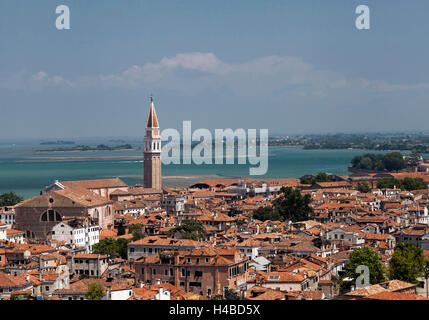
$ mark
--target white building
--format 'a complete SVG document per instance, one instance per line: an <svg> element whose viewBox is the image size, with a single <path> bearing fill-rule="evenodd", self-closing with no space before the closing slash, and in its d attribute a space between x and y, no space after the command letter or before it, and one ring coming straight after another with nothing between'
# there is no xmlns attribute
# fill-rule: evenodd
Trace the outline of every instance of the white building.
<svg viewBox="0 0 429 320"><path fill-rule="evenodd" d="M3 223L0 222L0 240L7 240L7 225Z"/></svg>
<svg viewBox="0 0 429 320"><path fill-rule="evenodd" d="M161 287L160 286L158 292L155 296L155 300L160 300L164 301L167 300L171 300L171 295L170 290L166 289L164 289Z"/></svg>
<svg viewBox="0 0 429 320"><path fill-rule="evenodd" d="M132 288L124 288L122 289L114 289L107 290L106 295L101 299L104 300L127 300L134 295Z"/></svg>
<svg viewBox="0 0 429 320"><path fill-rule="evenodd" d="M26 234L22 231L17 230L9 228L6 230L7 240L7 241L15 243L21 243L21 244L25 243L25 239L24 234Z"/></svg>
<svg viewBox="0 0 429 320"><path fill-rule="evenodd" d="M183 213L185 209L185 203L186 201L185 196L181 195L176 195L173 194L169 195L162 195L161 202L161 207L165 209L166 209L168 214L175 214L175 215Z"/></svg>
<svg viewBox="0 0 429 320"><path fill-rule="evenodd" d="M70 244L81 247L85 247L87 253L91 253L94 245L99 242L100 229L98 225L86 226L82 226L72 227L64 222L60 222L52 228L51 235L51 240L63 241L68 244Z"/></svg>
<svg viewBox="0 0 429 320"><path fill-rule="evenodd" d="M365 242L365 240L359 233L355 232L351 232L344 230L340 228L337 228L333 230L326 233L326 239L331 240L342 240L350 242L354 245L363 245Z"/></svg>
<svg viewBox="0 0 429 320"><path fill-rule="evenodd" d="M4 207L0 208L0 223L3 223L9 226L12 226L15 222L15 214L13 208L14 207Z"/></svg>
<svg viewBox="0 0 429 320"><path fill-rule="evenodd" d="M278 185L273 186L269 186L265 183L262 183L261 186L256 186L252 185L248 186L247 183L240 183L239 185L235 186L228 187L227 192L230 193L234 193L238 194L242 196L252 196L250 197L259 196L264 196L268 197L280 194L282 192L280 191L282 186Z"/></svg>

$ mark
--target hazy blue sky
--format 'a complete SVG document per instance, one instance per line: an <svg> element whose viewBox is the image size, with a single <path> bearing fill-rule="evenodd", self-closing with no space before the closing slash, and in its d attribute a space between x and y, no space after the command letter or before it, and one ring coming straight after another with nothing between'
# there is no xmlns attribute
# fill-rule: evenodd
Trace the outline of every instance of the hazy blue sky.
<svg viewBox="0 0 429 320"><path fill-rule="evenodd" d="M429 0L406 1L298 0L181 0L150 1L146 0L57 0L1 0L0 5L0 139L45 137L136 136L143 135L149 104L149 95L153 92L161 127L181 128L182 120L192 120L193 128L267 128L273 133L426 130L429 116ZM71 12L71 30L58 31L55 27L55 7L62 4L69 5ZM371 29L363 31L355 28L355 8L362 3L371 8Z"/></svg>

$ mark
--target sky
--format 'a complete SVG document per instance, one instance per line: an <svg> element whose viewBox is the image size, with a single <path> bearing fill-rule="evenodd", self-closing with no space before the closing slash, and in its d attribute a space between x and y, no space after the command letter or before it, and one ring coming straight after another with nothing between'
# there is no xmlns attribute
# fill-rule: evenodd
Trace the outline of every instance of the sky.
<svg viewBox="0 0 429 320"><path fill-rule="evenodd" d="M0 139L143 136L149 105L149 96L153 94L161 128L182 128L182 121L191 120L193 128L269 129L270 134L294 134L350 132L390 132L426 130L429 113L429 62L428 21L429 2L425 0L406 1L300 0L164 0L115 0L1 0L0 8ZM359 30L355 27L356 7L363 4L370 8L370 30ZM70 30L57 30L55 8L66 4L70 9Z"/></svg>

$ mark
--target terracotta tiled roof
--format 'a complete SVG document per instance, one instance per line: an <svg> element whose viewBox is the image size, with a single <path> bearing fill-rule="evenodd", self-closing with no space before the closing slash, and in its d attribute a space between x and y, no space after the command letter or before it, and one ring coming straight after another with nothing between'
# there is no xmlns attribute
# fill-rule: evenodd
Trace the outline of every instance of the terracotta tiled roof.
<svg viewBox="0 0 429 320"><path fill-rule="evenodd" d="M375 300L429 300L429 298L413 294L398 292L380 292L375 294L369 295L365 297L366 299Z"/></svg>
<svg viewBox="0 0 429 320"><path fill-rule="evenodd" d="M103 188L124 187L128 187L128 185L120 179L119 178L115 178L113 179L101 179L89 180L67 181L60 181L61 184L69 188L76 188L74 187L81 188L92 189Z"/></svg>

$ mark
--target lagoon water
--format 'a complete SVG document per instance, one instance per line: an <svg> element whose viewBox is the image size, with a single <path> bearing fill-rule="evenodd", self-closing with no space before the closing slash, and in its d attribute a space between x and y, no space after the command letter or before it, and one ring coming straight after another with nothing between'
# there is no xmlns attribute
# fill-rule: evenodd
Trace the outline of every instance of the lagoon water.
<svg viewBox="0 0 429 320"><path fill-rule="evenodd" d="M41 152L35 150L69 146L41 146L37 144L0 144L0 193L13 191L27 198L35 196L56 180L75 180L119 177L129 185L142 184L143 170L142 150L63 152ZM257 178L269 177L274 178L282 178L299 177L305 174L313 174L323 171L328 173L341 175L348 174L347 168L352 158L356 155L375 151L361 150L304 150L300 148L269 148L268 172L263 176L251 176ZM162 169L163 179L163 184L168 187L181 187L188 186L196 182L212 178L216 175L228 177L248 177L250 164L240 165L235 158L235 164L214 165L179 164L163 165Z"/></svg>

